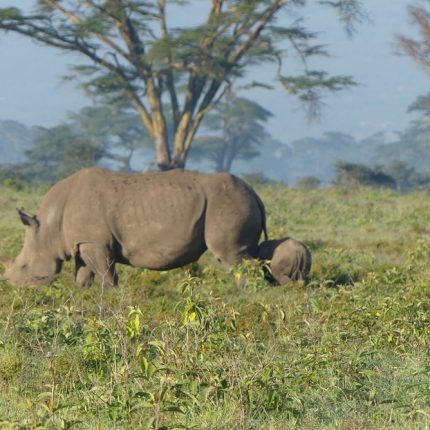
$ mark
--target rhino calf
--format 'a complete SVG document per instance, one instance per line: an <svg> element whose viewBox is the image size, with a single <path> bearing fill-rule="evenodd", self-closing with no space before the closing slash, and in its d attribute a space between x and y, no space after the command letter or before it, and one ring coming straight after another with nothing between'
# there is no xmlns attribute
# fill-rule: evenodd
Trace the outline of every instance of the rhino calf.
<svg viewBox="0 0 430 430"><path fill-rule="evenodd" d="M276 240L266 240L260 244L257 257L261 260L270 260L271 277L268 273L269 280L272 276L277 283L283 285L293 281L300 281L307 282L312 260L310 250L301 242L289 237Z"/></svg>
<svg viewBox="0 0 430 430"><path fill-rule="evenodd" d="M220 259L228 263L235 263L244 258L257 258L259 238L263 230L267 239L264 206L257 194L244 182L230 173L206 174L181 170L165 172L140 174L124 174L97 168L86 168L55 184L43 198L39 213L35 216L20 208L19 215L26 228L24 244L21 252L4 274L5 279L14 285L29 284L47 284L61 271L62 263L71 258L76 259L75 279L78 286L90 285L95 275L106 286L114 285L119 281L114 267L116 263L157 270L166 270L182 266L198 259L208 248Z"/></svg>

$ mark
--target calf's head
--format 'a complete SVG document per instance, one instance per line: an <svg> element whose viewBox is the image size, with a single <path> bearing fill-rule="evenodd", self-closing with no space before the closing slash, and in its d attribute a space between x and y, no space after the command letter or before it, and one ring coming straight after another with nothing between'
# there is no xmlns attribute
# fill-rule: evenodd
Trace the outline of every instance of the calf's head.
<svg viewBox="0 0 430 430"><path fill-rule="evenodd" d="M4 273L4 278L10 283L14 285L28 285L32 284L39 285L44 285L49 284L60 271L62 261L57 255L49 237L38 217L27 212L23 209L19 209L18 212L22 222L26 226L25 237L23 247L20 253L10 265L6 269Z"/></svg>

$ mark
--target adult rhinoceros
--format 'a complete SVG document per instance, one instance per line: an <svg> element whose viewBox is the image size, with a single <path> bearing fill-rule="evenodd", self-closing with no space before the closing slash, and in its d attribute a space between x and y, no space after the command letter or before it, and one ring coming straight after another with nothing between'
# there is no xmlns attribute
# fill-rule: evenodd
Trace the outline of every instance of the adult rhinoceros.
<svg viewBox="0 0 430 430"><path fill-rule="evenodd" d="M44 197L38 215L32 215L22 209L18 211L22 221L27 227L22 251L5 272L4 277L13 284L47 284L60 272L63 262L73 257L76 263L75 279L78 286L85 286L91 283L95 274L106 287L117 283L115 263L157 270L165 270L179 267L196 260L209 248L218 258L228 263L235 263L242 259L256 257L260 235L263 230L266 236L264 206L255 192L239 178L227 173L207 174L178 170L157 173L137 174L121 174L98 168L86 168L55 184Z"/></svg>

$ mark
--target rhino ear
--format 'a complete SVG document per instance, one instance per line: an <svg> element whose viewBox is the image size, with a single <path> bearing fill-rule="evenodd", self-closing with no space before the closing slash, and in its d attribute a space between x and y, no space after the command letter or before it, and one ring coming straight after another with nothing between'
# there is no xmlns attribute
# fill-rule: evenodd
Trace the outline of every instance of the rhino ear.
<svg viewBox="0 0 430 430"><path fill-rule="evenodd" d="M24 208L22 208L17 210L21 220L24 225L37 228L38 226L39 228L40 223L36 215L33 215L25 211Z"/></svg>

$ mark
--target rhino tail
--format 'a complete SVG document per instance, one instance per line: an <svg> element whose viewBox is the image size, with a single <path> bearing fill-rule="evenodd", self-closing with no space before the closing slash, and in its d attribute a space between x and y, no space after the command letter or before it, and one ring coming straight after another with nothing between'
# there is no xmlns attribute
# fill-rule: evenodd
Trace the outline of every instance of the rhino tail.
<svg viewBox="0 0 430 430"><path fill-rule="evenodd" d="M266 220L266 215L265 208L264 204L258 194L253 190L253 191L262 216L262 227L265 241L268 241L268 236Z"/></svg>
<svg viewBox="0 0 430 430"><path fill-rule="evenodd" d="M256 201L261 213L262 219L262 228L264 236L264 240L266 241L270 240L268 238L268 236L266 221L266 216L265 207L263 202L255 190L248 184L244 181L242 181L251 194L255 197Z"/></svg>
<svg viewBox="0 0 430 430"><path fill-rule="evenodd" d="M264 240L267 241L269 240L267 229L266 219L266 215L264 205L261 206L261 207L263 219L263 223L262 227L263 227ZM261 204L262 204L261 200L259 199Z"/></svg>

